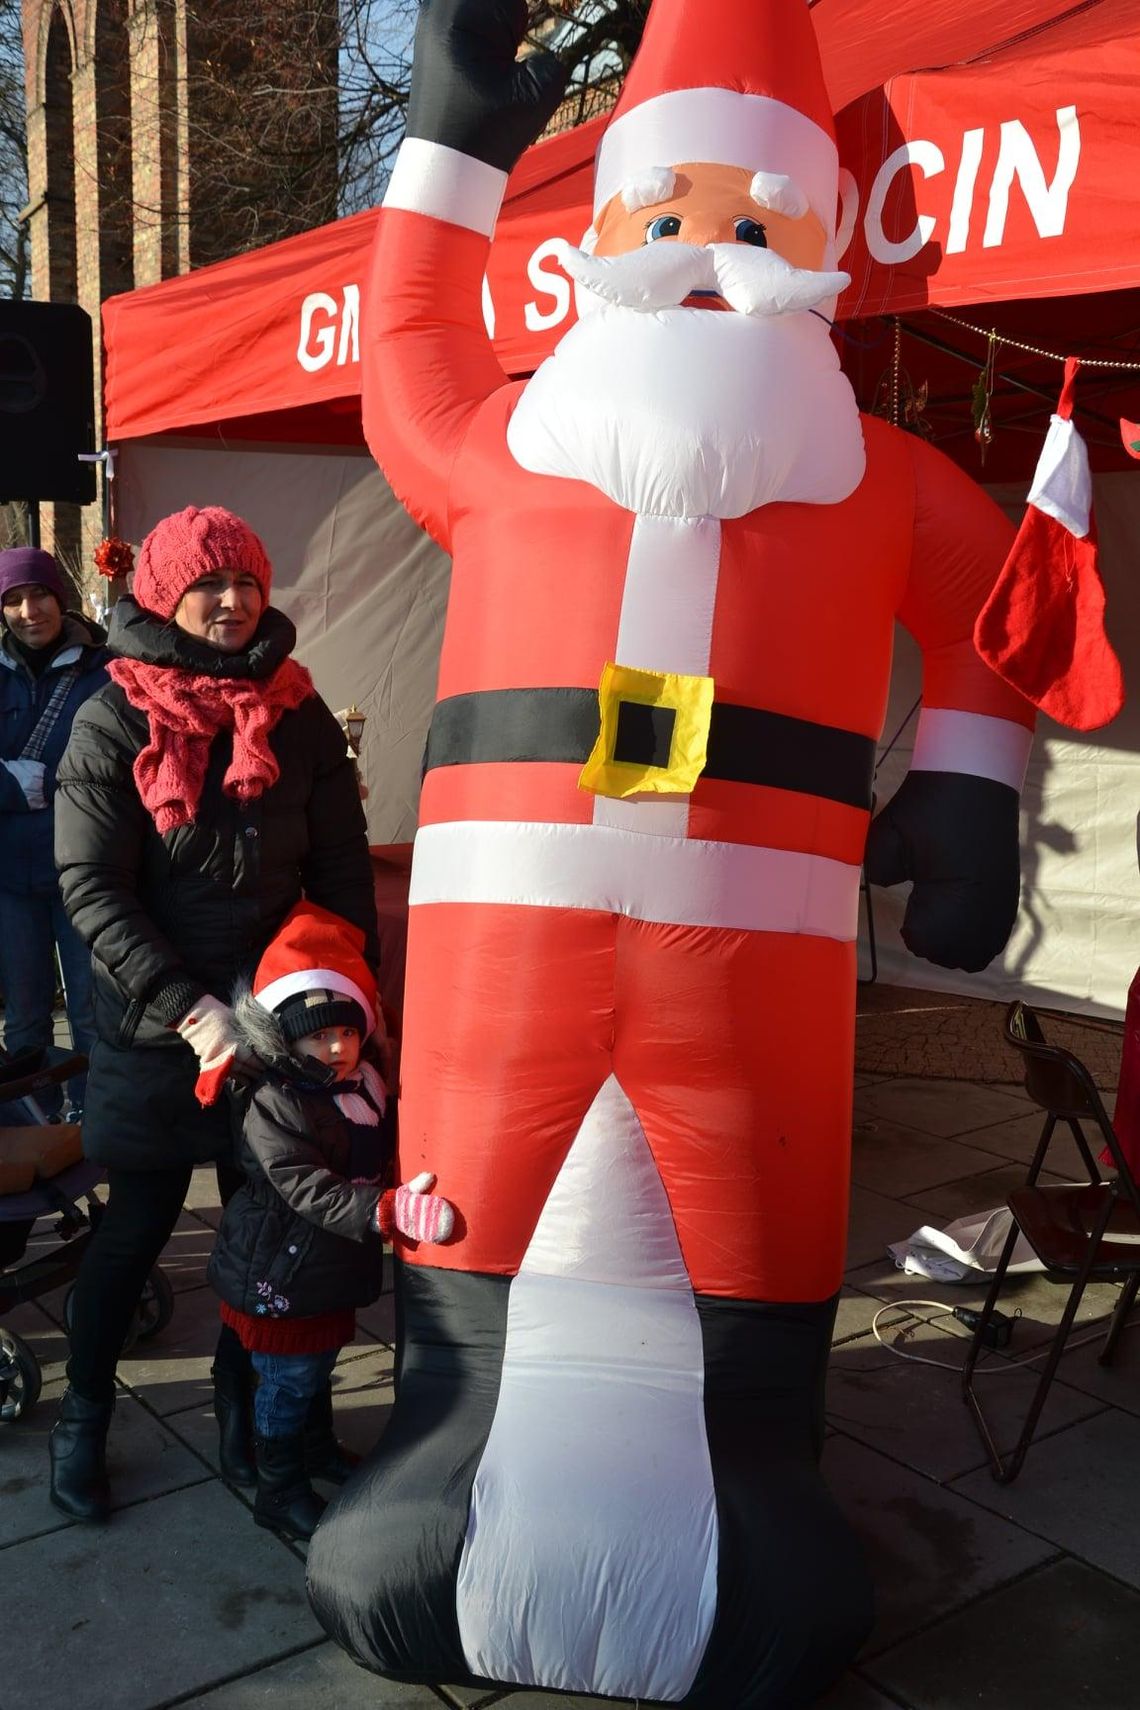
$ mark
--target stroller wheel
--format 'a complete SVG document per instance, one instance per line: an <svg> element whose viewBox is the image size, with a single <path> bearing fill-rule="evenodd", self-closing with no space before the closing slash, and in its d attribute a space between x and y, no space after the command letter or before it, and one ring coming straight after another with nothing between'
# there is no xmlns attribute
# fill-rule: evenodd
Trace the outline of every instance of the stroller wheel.
<svg viewBox="0 0 1140 1710"><path fill-rule="evenodd" d="M171 1321L174 1310L174 1295L172 1287L161 1268L156 1266L150 1273L140 1299L132 1329L132 1340L147 1340L159 1334Z"/></svg>
<svg viewBox="0 0 1140 1710"><path fill-rule="evenodd" d="M0 1421L7 1423L19 1419L33 1407L40 1394L42 1380L38 1361L33 1353L17 1334L0 1329Z"/></svg>
<svg viewBox="0 0 1140 1710"><path fill-rule="evenodd" d="M145 1341L159 1334L170 1323L174 1309L174 1292L162 1269L156 1266L149 1274L121 1351L126 1353L139 1340ZM72 1329L74 1285L67 1291L63 1305L65 1326L69 1333Z"/></svg>

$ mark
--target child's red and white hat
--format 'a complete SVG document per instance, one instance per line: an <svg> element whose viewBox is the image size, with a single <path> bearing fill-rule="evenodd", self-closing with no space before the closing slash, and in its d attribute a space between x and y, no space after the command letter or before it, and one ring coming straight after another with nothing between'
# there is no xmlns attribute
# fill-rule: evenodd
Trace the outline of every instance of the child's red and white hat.
<svg viewBox="0 0 1140 1710"><path fill-rule="evenodd" d="M376 982L363 957L364 936L361 930L334 913L307 901L295 905L264 953L253 981L253 996L261 1006L275 1015L287 1044L327 1026L355 1026L365 1038L376 1029L379 1010Z"/></svg>
<svg viewBox="0 0 1140 1710"><path fill-rule="evenodd" d="M675 165L698 162L747 168L785 212L814 210L829 239L834 238L838 198L838 160L831 109L810 12L802 0L653 0L642 41L597 152L594 219L614 196L622 193L629 207L645 205L637 186L656 185Z"/></svg>

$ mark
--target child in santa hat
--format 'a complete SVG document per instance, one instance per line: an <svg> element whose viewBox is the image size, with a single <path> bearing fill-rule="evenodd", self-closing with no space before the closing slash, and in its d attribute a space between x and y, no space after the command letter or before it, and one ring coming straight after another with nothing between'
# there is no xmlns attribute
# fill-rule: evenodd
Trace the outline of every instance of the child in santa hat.
<svg viewBox="0 0 1140 1710"><path fill-rule="evenodd" d="M434 1179L426 1174L395 1190L388 1187L394 1151L387 1090L373 1056L380 1012L375 983L363 957L363 935L345 920L308 902L292 910L262 958L252 986L235 1001L235 1019L249 1049L266 1066L259 1080L240 1094L239 1161L248 1179L226 1206L207 1276L222 1300L221 1315L249 1351L259 1380L254 1400L257 1483L254 1520L290 1539L309 1539L325 1506L309 1482L314 1475L342 1483L351 1470L339 1451L332 1429L331 1375L340 1351L355 1335L354 1309L374 1302L381 1290L382 1240L396 1232L412 1240L446 1241L455 1220L450 1203L427 1191Z"/></svg>

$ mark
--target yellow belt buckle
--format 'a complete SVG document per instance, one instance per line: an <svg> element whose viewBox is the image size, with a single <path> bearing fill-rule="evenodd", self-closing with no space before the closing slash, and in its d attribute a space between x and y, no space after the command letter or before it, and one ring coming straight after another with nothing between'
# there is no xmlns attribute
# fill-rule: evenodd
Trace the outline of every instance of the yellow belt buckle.
<svg viewBox="0 0 1140 1710"><path fill-rule="evenodd" d="M579 787L603 796L621 799L643 793L686 794L692 791L706 763L708 736L714 692L713 678L647 671L606 663L599 685L600 725L598 739L579 777Z"/></svg>

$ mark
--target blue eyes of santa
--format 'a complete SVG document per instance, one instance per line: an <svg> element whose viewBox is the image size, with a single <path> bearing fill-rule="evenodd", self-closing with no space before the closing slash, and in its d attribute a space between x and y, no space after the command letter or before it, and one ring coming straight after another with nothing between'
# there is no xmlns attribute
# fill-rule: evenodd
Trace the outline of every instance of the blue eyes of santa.
<svg viewBox="0 0 1140 1710"><path fill-rule="evenodd" d="M678 237L681 230L681 217L675 214L663 214L653 219L646 229L645 240L647 244L666 238ZM734 229L737 240L755 247L767 248L766 228L757 220L743 216L735 221Z"/></svg>
<svg viewBox="0 0 1140 1710"><path fill-rule="evenodd" d="M738 241L758 247L767 248L767 243L765 228L761 223L751 218L745 217L736 220L734 229Z"/></svg>
<svg viewBox="0 0 1140 1710"><path fill-rule="evenodd" d="M675 237L679 234L681 227L681 218L674 214L664 214L652 220L646 230L645 243L652 243L662 238Z"/></svg>

